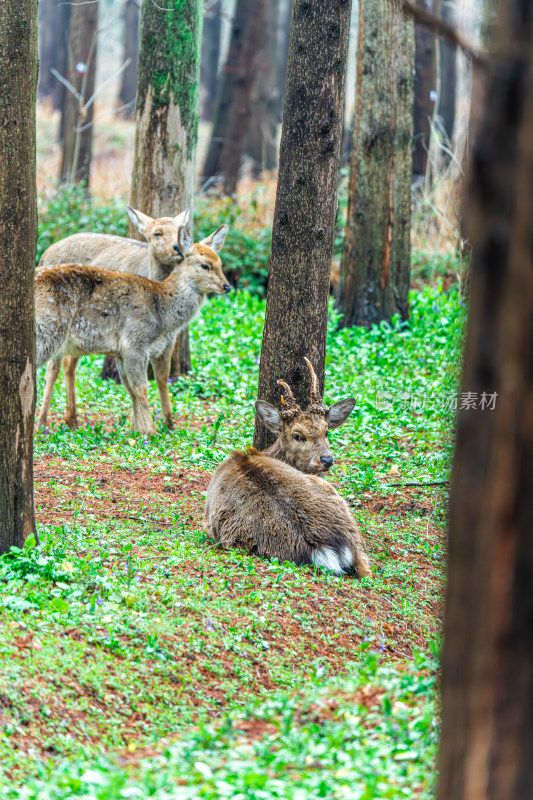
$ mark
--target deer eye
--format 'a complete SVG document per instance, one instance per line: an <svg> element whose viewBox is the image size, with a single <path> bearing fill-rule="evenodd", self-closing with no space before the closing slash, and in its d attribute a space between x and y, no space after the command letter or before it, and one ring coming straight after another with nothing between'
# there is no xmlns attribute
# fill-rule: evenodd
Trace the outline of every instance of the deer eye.
<svg viewBox="0 0 533 800"><path fill-rule="evenodd" d="M300 436L300 435L296 433L294 434L293 435L293 439L296 441L300 442L304 441L304 437Z"/></svg>
<svg viewBox="0 0 533 800"><path fill-rule="evenodd" d="M205 264L200 264L201 268L205 270L209 270L210 269L209 265Z"/></svg>
<svg viewBox="0 0 533 800"><path fill-rule="evenodd" d="M163 236L162 232L155 232L154 235L154 237L159 237Z"/></svg>

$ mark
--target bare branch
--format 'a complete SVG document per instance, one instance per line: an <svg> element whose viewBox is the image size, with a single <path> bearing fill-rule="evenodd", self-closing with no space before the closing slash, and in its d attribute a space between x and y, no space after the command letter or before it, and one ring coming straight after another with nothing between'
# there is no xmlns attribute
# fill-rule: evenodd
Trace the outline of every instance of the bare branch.
<svg viewBox="0 0 533 800"><path fill-rule="evenodd" d="M50 70L55 77L74 95L79 102L83 99L81 94L74 88L70 82L59 73L53 66Z"/></svg>
<svg viewBox="0 0 533 800"><path fill-rule="evenodd" d="M407 0L403 0L402 7L405 14L411 17L417 22L431 30L435 33L447 39L453 44L460 47L475 63L484 66L486 65L486 56L478 51L475 46L461 35L454 26L421 6L417 6Z"/></svg>

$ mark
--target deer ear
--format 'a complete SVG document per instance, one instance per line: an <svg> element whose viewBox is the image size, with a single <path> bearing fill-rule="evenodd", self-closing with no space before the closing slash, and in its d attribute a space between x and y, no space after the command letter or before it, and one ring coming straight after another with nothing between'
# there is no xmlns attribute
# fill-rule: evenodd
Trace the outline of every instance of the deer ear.
<svg viewBox="0 0 533 800"><path fill-rule="evenodd" d="M212 249L216 252L219 252L223 247L228 230L228 227L225 223L216 230L216 231L206 238L199 243L205 245Z"/></svg>
<svg viewBox="0 0 533 800"><path fill-rule="evenodd" d="M183 226L188 226L190 218L190 213L189 209L186 209L174 218L174 222L178 227Z"/></svg>
<svg viewBox="0 0 533 800"><path fill-rule="evenodd" d="M354 398L347 398L332 405L328 410L325 417L328 424L328 429L335 429L345 422L355 405L356 401Z"/></svg>
<svg viewBox="0 0 533 800"><path fill-rule="evenodd" d="M147 238L149 234L151 226L154 220L150 217L137 210L127 206L127 212L131 222L140 234Z"/></svg>
<svg viewBox="0 0 533 800"><path fill-rule="evenodd" d="M192 235L188 227L184 225L182 225L179 230L178 235L178 244L181 251L184 256L187 257L192 254L193 248L193 240Z"/></svg>
<svg viewBox="0 0 533 800"><path fill-rule="evenodd" d="M255 404L256 411L263 424L271 431L276 434L280 432L282 421L279 411L272 405L266 401L258 400Z"/></svg>

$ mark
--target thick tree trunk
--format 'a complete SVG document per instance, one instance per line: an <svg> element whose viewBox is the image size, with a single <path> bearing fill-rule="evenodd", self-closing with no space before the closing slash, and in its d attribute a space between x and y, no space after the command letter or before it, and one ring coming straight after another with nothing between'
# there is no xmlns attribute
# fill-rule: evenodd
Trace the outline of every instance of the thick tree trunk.
<svg viewBox="0 0 533 800"><path fill-rule="evenodd" d="M143 0L141 21L141 38L138 73L136 111L135 156L130 201L130 205L154 217L175 216L186 208L192 209L194 186L194 165L198 130L199 108L200 51L202 20L202 5L200 0L191 0L185 4L180 0L172 0L168 6L173 12L164 14L149 0ZM190 370L188 330L180 335L179 348L174 354L179 361L175 366L174 375ZM136 236L130 225L130 235Z"/></svg>
<svg viewBox="0 0 533 800"><path fill-rule="evenodd" d="M72 6L68 42L68 72L66 77L81 96L80 102L68 89L65 93L63 135L63 147L60 177L63 183L83 182L89 187L92 147L94 103L86 111L83 106L91 97L95 89L98 18L98 2L93 3L79 3Z"/></svg>
<svg viewBox="0 0 533 800"><path fill-rule="evenodd" d="M274 218L266 316L261 355L258 397L279 406L280 390L277 379L288 380L298 401L307 405L310 386L308 372L303 361L304 355L310 359L323 386L330 272L337 205L337 191L344 97L344 87L351 5L350 1L332 3L327 0L316 0L312 3L294 2L292 11L286 91L280 150L280 164ZM253 444L261 450L274 439L257 419Z"/></svg>
<svg viewBox="0 0 533 800"><path fill-rule="evenodd" d="M201 115L203 120L211 122L213 118L217 93L219 58L220 60L221 30L221 0L210 5L209 11L205 12L204 20L201 59L201 86L202 92Z"/></svg>
<svg viewBox="0 0 533 800"><path fill-rule="evenodd" d="M219 88L212 134L202 173L203 181L214 176L224 175L224 191L230 195L235 188L250 117L251 93L257 66L261 33L265 8L267 0L256 0L255 4L244 0L237 0L226 63L219 81Z"/></svg>
<svg viewBox="0 0 533 800"><path fill-rule="evenodd" d="M432 121L434 112L437 86L437 38L433 32L420 24L415 24L415 79L413 112L414 134L414 145L412 171L414 176L422 176L426 174L426 169ZM434 11L434 0L417 0L417 4L429 10Z"/></svg>
<svg viewBox="0 0 533 800"><path fill-rule="evenodd" d="M408 296L410 265L410 206L413 74L413 24L388 0L361 0L360 5L356 116L352 149L346 242L336 303L344 315L341 324L345 326L359 325L368 327L383 320L390 321L393 314L398 313L405 319L408 315Z"/></svg>
<svg viewBox="0 0 533 800"><path fill-rule="evenodd" d="M513 0L506 4L492 2L500 28L495 48L496 54L489 76L484 114L471 158L470 189L465 203L468 231L473 247L471 301L462 384L463 398L470 397L470 410L459 410L450 510L449 575L446 600L442 695L443 711L438 798L444 800L529 800L533 795L533 521L533 76L533 4Z"/></svg>
<svg viewBox="0 0 533 800"><path fill-rule="evenodd" d="M130 63L122 74L121 85L119 95L119 103L128 107L122 112L125 118L134 118L139 48L139 32L140 14L137 0L125 0L123 13L124 37L123 64L129 59Z"/></svg>
<svg viewBox="0 0 533 800"><path fill-rule="evenodd" d="M39 5L39 73L37 95L41 101L53 95L56 87L56 79L51 72L51 68L57 68L57 54L59 33L57 0L40 0Z"/></svg>
<svg viewBox="0 0 533 800"><path fill-rule="evenodd" d="M277 134L279 107L279 100L277 84L277 42L279 19L279 0L269 0L262 31L262 40L255 83L252 90L251 111L246 147L246 151L253 161L253 173L257 178L263 169L271 170L277 166Z"/></svg>
<svg viewBox="0 0 533 800"><path fill-rule="evenodd" d="M451 142L453 137L455 118L457 67L457 57L456 48L448 40L441 37L439 41L439 82L438 105L437 110L442 122L448 138ZM454 26L456 19L455 8L453 0L445 0L442 4L442 18Z"/></svg>
<svg viewBox="0 0 533 800"><path fill-rule="evenodd" d="M5 552L13 545L21 548L27 536L35 533L33 486L33 422L35 405L34 292L34 271L37 229L35 149L35 110L37 74L37 0L29 0L22 4L17 0L4 0L0 5L0 164L0 350L0 552Z"/></svg>

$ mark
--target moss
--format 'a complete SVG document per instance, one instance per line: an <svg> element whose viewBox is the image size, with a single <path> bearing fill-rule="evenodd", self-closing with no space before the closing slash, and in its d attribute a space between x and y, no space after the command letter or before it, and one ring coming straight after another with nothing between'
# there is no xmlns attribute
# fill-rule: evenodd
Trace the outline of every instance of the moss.
<svg viewBox="0 0 533 800"><path fill-rule="evenodd" d="M143 3L141 26L141 48L139 62L137 105L137 113L142 113L147 95L153 96L153 110L159 122L171 104L179 106L181 123L186 132L187 140L187 157L192 158L197 139L198 117L201 29L202 25L202 3L198 0L163 0L168 11L162 11L150 2Z"/></svg>

